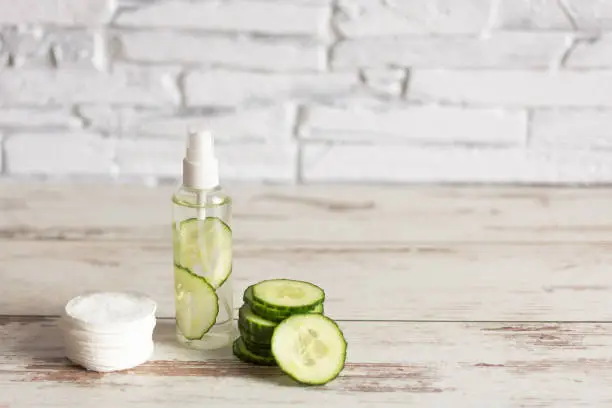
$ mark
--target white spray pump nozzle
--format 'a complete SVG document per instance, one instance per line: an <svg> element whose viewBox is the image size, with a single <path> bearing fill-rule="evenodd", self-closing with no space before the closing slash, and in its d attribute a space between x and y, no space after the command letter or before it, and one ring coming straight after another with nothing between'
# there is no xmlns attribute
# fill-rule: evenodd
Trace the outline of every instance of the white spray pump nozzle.
<svg viewBox="0 0 612 408"><path fill-rule="evenodd" d="M199 132L191 132L188 137L187 144L186 158L190 161L194 162L199 161L204 157L213 155L213 138L211 133L207 131L201 131Z"/></svg>
<svg viewBox="0 0 612 408"><path fill-rule="evenodd" d="M185 157L183 161L183 185L187 187L198 189L209 189L219 185L218 166L218 161L214 153L214 142L212 132L205 131L190 132L187 141L187 145Z"/></svg>

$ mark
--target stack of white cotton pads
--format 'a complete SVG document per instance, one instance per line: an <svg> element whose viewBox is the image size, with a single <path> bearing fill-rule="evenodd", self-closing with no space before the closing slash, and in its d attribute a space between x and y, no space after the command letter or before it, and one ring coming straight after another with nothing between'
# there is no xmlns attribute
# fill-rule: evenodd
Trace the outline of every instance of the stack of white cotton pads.
<svg viewBox="0 0 612 408"><path fill-rule="evenodd" d="M93 371L106 372L128 369L146 362L151 356L154 350L153 331L156 324L156 305L154 301L142 294L130 292L97 292L75 297L67 303L61 321L66 357L75 363Z"/></svg>

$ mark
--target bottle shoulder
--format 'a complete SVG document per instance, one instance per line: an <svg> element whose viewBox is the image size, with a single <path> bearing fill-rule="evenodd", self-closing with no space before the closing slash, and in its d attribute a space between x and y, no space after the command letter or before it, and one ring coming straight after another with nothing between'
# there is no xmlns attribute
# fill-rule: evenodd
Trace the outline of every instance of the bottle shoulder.
<svg viewBox="0 0 612 408"><path fill-rule="evenodd" d="M218 207L231 205L232 202L231 195L220 186L214 188L209 190L201 190L189 188L180 185L173 194L172 198L172 202L177 205L183 206L200 208L205 207Z"/></svg>

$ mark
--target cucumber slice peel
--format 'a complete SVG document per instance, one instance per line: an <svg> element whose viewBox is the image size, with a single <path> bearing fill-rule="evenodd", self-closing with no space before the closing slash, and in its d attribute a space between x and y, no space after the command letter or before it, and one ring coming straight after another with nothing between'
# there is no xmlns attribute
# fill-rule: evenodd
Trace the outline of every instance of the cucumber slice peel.
<svg viewBox="0 0 612 408"><path fill-rule="evenodd" d="M189 340L197 340L202 338L210 329L215 324L219 311L218 296L213 288L206 279L193 273L188 269L174 264L175 276L175 299L176 321L177 325L183 336Z"/></svg>
<svg viewBox="0 0 612 408"><path fill-rule="evenodd" d="M323 303L318 304L310 308L302 308L293 311L286 308L279 308L275 306L267 305L261 303L254 298L253 293L253 286L249 286L245 291L243 295L243 302L249 306L253 313L269 321L276 323L280 322L295 313L324 313L324 308Z"/></svg>
<svg viewBox="0 0 612 408"><path fill-rule="evenodd" d="M317 305L309 312L312 313L324 314L324 307L323 303Z"/></svg>
<svg viewBox="0 0 612 408"><path fill-rule="evenodd" d="M263 335L259 333L258 334L250 332L248 328L244 327L244 325L239 320L238 324L238 328L241 336L245 342L252 343L256 344L260 346L269 348L271 341L271 335Z"/></svg>
<svg viewBox="0 0 612 408"><path fill-rule="evenodd" d="M254 313L253 309L246 303L240 307L238 314L238 328L248 348L249 343L256 343L258 347L265 346L269 347L274 330L277 326L278 322L266 319L258 314ZM318 305L308 313L323 313L323 305ZM282 320L287 317L284 316L280 319Z"/></svg>
<svg viewBox="0 0 612 408"><path fill-rule="evenodd" d="M280 310L269 306L264 305L256 301L253 296L253 287L249 286L245 291L243 295L243 300L245 304L249 306L252 311L257 315L270 321L277 323L281 321L290 315L289 312Z"/></svg>
<svg viewBox="0 0 612 408"><path fill-rule="evenodd" d="M248 338L248 336L243 336L244 332L240 331L240 336L242 340L246 346L246 348L253 351L253 353L261 355L268 355L272 358L272 350L270 347L270 343L265 344L251 341ZM265 351L265 354L260 352Z"/></svg>
<svg viewBox="0 0 612 408"><path fill-rule="evenodd" d="M204 277L210 284L215 289L223 285L232 272L232 232L228 225L216 217L208 217L203 219L192 218L182 221L178 226L175 239L177 240L175 255L175 262L184 267Z"/></svg>
<svg viewBox="0 0 612 408"><path fill-rule="evenodd" d="M325 298L325 293L321 288L311 283L303 281L287 279L272 279L259 282L252 287L252 295L254 300L262 305L272 308L293 313L307 312L317 305L323 303Z"/></svg>
<svg viewBox="0 0 612 408"><path fill-rule="evenodd" d="M248 304L243 304L240 308L238 314L238 322L250 332L262 338L271 338L272 335L277 323L266 319L254 313Z"/></svg>
<svg viewBox="0 0 612 408"><path fill-rule="evenodd" d="M271 351L270 345L262 345L257 343L253 343L249 341L243 337L242 339L244 343L247 350L260 357L274 358Z"/></svg>
<svg viewBox="0 0 612 408"><path fill-rule="evenodd" d="M338 377L344 367L346 358L347 344L342 331L332 319L320 314L299 314L290 317L280 323L275 330L272 338L271 349L278 366L287 374L299 383L313 385L323 385Z"/></svg>
<svg viewBox="0 0 612 408"><path fill-rule="evenodd" d="M233 342L232 351L235 356L239 359L244 362L249 363L260 365L275 366L276 364L275 358L271 356L269 357L261 356L254 353L249 350L244 342L240 336Z"/></svg>

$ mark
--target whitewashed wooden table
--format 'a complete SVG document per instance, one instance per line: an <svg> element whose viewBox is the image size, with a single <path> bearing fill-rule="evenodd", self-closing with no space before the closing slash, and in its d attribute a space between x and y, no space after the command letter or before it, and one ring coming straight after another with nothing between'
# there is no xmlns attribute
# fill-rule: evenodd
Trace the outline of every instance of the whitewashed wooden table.
<svg viewBox="0 0 612 408"><path fill-rule="evenodd" d="M170 188L70 185L51 186L3 183L0 192L0 407L162 407L307 407L322 406L379 407L388 405L423 407L543 407L612 406L612 189L319 186L315 187L229 186L235 198L235 280L236 306L246 285L265 278L284 277L312 280L327 290L326 314L339 321L349 344L346 368L337 380L322 387L298 387L275 368L249 366L234 359L229 350L207 353L185 349L175 343L170 236ZM159 303L155 358L132 370L106 374L87 372L69 364L63 355L56 317L67 300L83 291L133 289L148 293Z"/></svg>

